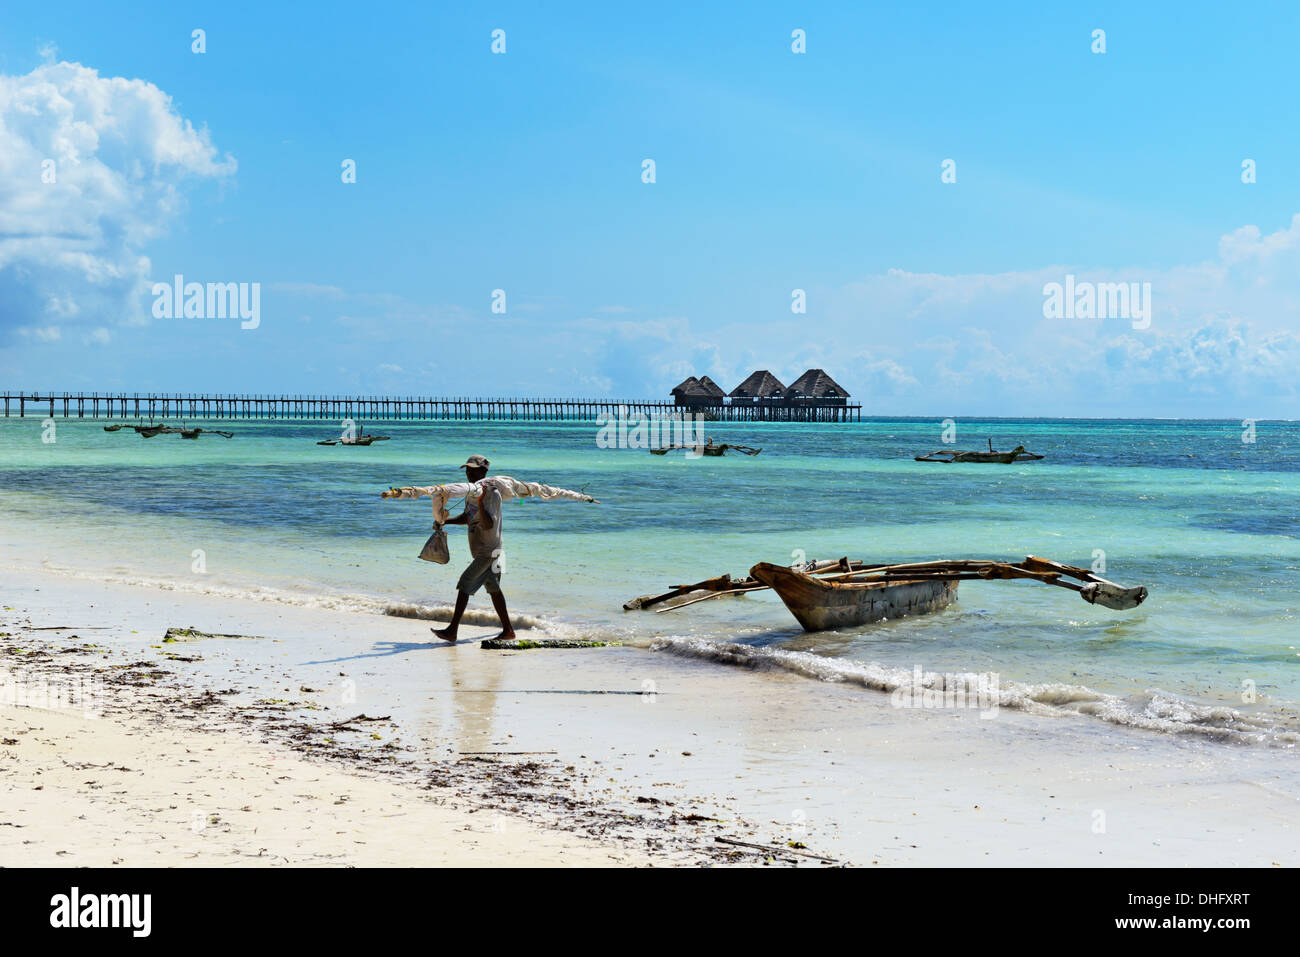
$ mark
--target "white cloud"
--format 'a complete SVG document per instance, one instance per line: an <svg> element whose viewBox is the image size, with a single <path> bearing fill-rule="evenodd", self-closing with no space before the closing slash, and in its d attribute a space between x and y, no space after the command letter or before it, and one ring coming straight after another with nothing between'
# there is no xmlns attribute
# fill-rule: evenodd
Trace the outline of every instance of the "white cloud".
<svg viewBox="0 0 1300 957"><path fill-rule="evenodd" d="M60 327L54 326L46 327L20 327L16 330L20 336L42 342L54 342L60 340L62 336Z"/></svg>
<svg viewBox="0 0 1300 957"><path fill-rule="evenodd" d="M183 192L190 179L227 176L237 168L233 158L220 159L206 132L178 114L169 96L150 82L103 76L81 64L49 61L23 76L0 75L0 299L7 307L0 312L0 334L47 316L113 323L136 317L140 293L149 279L149 259L142 253L146 243L164 234L183 211Z"/></svg>
<svg viewBox="0 0 1300 957"><path fill-rule="evenodd" d="M1271 260L1276 255L1296 251L1300 246L1300 214L1296 214L1288 226L1264 237L1256 225L1246 225L1222 237L1219 243L1220 258L1226 263L1234 264L1253 259L1263 261Z"/></svg>

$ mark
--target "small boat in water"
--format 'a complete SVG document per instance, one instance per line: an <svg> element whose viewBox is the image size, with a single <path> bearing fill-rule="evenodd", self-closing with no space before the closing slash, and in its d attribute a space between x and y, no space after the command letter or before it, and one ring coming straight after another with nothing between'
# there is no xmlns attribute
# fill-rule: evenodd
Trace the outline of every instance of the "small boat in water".
<svg viewBox="0 0 1300 957"><path fill-rule="evenodd" d="M228 431L207 429L199 427L188 428L184 427L178 428L157 424L128 426L122 423L102 427L107 432L115 432L128 427L132 429L143 438L152 438L162 434L179 434L184 439L195 440L202 434L213 434L231 438L234 434Z"/></svg>
<svg viewBox="0 0 1300 957"><path fill-rule="evenodd" d="M660 604L664 612L714 598L772 589L806 630L815 631L842 628L938 611L956 601L959 581L1031 580L1076 591L1086 601L1116 610L1129 610L1141 604L1148 596L1146 587L1125 588L1078 567L1031 556L1018 563L993 560L943 560L897 564L869 564L842 558L837 561L806 562L787 567L764 562L753 565L747 578L732 579L728 574L675 588L663 594L636 598L623 605L625 610L643 609Z"/></svg>
<svg viewBox="0 0 1300 957"><path fill-rule="evenodd" d="M1021 444L1009 452L999 452L993 449L989 439L989 450L984 451L941 450L922 456L914 456L915 461L954 463L992 463L1009 464L1019 461L1042 460L1044 456L1027 452Z"/></svg>
<svg viewBox="0 0 1300 957"><path fill-rule="evenodd" d="M762 449L742 445L722 443L716 444L710 438L705 445L695 445L677 444L669 446L649 449L651 454L664 455L669 451L684 450L700 455L714 457L721 457L729 450L737 451L745 455L752 456L761 453Z"/></svg>
<svg viewBox="0 0 1300 957"><path fill-rule="evenodd" d="M337 445L366 447L377 441L385 441L390 440L390 436L380 435L363 435L363 429L358 429L356 436L350 436L346 433L337 439L317 441L318 446L332 446Z"/></svg>
<svg viewBox="0 0 1300 957"><path fill-rule="evenodd" d="M326 446L342 445L345 446L357 446L366 447L377 441L385 441L391 438L387 436L363 436L352 440L343 439L335 440L323 440L316 443L317 445Z"/></svg>

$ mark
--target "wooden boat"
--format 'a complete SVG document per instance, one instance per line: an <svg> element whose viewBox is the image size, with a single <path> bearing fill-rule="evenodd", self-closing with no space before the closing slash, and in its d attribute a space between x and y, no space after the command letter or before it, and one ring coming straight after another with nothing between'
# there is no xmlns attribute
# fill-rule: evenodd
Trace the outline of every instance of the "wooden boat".
<svg viewBox="0 0 1300 957"><path fill-rule="evenodd" d="M999 452L993 449L990 440L988 451L939 450L923 456L914 456L914 461L941 462L948 464L956 462L967 463L995 463L1008 464L1018 461L1042 460L1044 456L1027 452L1022 445L1009 452Z"/></svg>
<svg viewBox="0 0 1300 957"><path fill-rule="evenodd" d="M648 449L651 454L663 455L670 451L681 450L693 451L700 455L714 457L722 457L729 449L751 456L761 453L762 449L743 445L727 444L714 444L711 439L708 444L692 446L680 444L665 447Z"/></svg>
<svg viewBox="0 0 1300 957"><path fill-rule="evenodd" d="M957 599L957 579L944 579L848 581L830 581L786 567L763 562L751 567L751 576L774 590L804 629L808 631L832 630L941 610Z"/></svg>
<svg viewBox="0 0 1300 957"><path fill-rule="evenodd" d="M354 438L341 437L338 439L318 441L316 445L328 446L339 445L369 447L373 442L390 440L390 436L380 435L363 435L360 429Z"/></svg>
<svg viewBox="0 0 1300 957"><path fill-rule="evenodd" d="M180 434L183 439L197 439L202 433L214 434L229 438L233 436L233 432L204 429L200 427L188 428L183 427L178 428L157 424L152 424L145 426L140 425L128 426L144 438L151 438L161 434ZM109 426L104 426L104 432L115 432L128 427L124 424L116 424Z"/></svg>
<svg viewBox="0 0 1300 957"><path fill-rule="evenodd" d="M846 559L805 563L788 567L762 562L751 567L749 577L737 580L725 575L678 587L666 593L633 599L624 605L625 610L643 609L660 604L663 612L719 597L773 589L805 630L814 631L850 627L884 620L939 611L956 600L959 581L1028 579L1077 591L1085 601L1116 610L1129 610L1141 604L1148 594L1146 587L1125 588L1084 569L1030 556L1020 563L991 560L944 560L898 564L870 564Z"/></svg>

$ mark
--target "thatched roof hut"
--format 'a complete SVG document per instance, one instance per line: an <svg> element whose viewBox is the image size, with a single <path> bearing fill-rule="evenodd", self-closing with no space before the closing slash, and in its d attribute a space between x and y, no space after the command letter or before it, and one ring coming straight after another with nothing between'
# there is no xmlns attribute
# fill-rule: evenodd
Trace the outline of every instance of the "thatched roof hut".
<svg viewBox="0 0 1300 957"><path fill-rule="evenodd" d="M670 394L675 397L686 394L699 385L699 380L694 376L690 376L671 390Z"/></svg>
<svg viewBox="0 0 1300 957"><path fill-rule="evenodd" d="M730 393L730 398L752 401L766 399L779 399L784 397L786 393L786 387L767 370L760 370L754 372Z"/></svg>
<svg viewBox="0 0 1300 957"><path fill-rule="evenodd" d="M698 384L701 389L711 397L720 400L724 398L726 394L724 390L713 380L706 375L699 378Z"/></svg>
<svg viewBox="0 0 1300 957"><path fill-rule="evenodd" d="M837 400L841 402L849 398L849 393L822 369L809 369L792 384L787 391L790 398L797 399Z"/></svg>
<svg viewBox="0 0 1300 957"><path fill-rule="evenodd" d="M676 405L703 406L719 406L723 404L724 391L708 376L698 378L690 376L671 391Z"/></svg>

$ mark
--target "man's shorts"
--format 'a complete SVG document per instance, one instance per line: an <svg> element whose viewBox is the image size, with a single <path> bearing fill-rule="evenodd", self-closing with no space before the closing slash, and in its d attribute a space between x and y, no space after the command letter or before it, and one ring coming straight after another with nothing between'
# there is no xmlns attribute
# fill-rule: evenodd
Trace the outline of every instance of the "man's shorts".
<svg viewBox="0 0 1300 957"><path fill-rule="evenodd" d="M489 557L473 558L471 563L462 574L457 585L458 590L470 595L474 594L480 587L485 586L487 591L494 594L500 594L500 574L494 567L496 559Z"/></svg>

